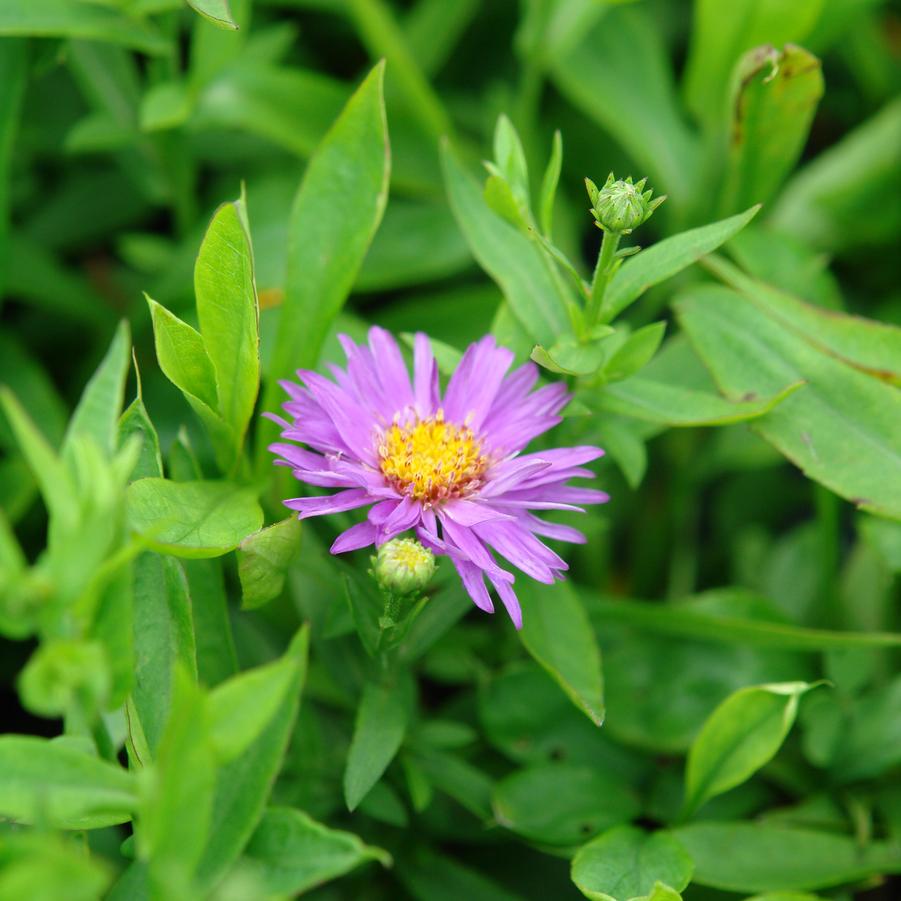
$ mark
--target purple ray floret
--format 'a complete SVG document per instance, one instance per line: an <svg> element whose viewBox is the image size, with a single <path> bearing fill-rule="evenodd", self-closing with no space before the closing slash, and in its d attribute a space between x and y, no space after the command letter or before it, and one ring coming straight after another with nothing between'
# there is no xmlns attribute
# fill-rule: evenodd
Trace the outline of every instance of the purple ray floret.
<svg viewBox="0 0 901 901"><path fill-rule="evenodd" d="M564 384L550 384L533 391L539 373L531 362L509 373L514 355L487 336L467 348L442 397L436 363L426 334L415 335L413 381L394 338L384 329L372 327L367 346L339 336L347 357L346 369L330 365L334 381L311 371L297 371L301 384L285 381L287 420L266 413L281 426L283 441L269 445L279 465L289 466L297 479L312 486L337 489L332 495L287 499L284 504L304 518L368 507L367 519L343 532L330 548L336 554L381 544L410 529L435 553L449 556L474 603L483 611L494 612L485 578L491 584L518 629L523 619L513 585L514 575L497 562L495 554L532 578L547 584L562 578L568 564L538 536L581 544L585 537L574 528L542 520L535 511L561 509L582 511L581 505L607 502L605 492L568 484L570 480L594 477L584 465L604 455L601 449L588 446L561 448L530 454L521 453L532 439L558 424L569 397Z"/></svg>

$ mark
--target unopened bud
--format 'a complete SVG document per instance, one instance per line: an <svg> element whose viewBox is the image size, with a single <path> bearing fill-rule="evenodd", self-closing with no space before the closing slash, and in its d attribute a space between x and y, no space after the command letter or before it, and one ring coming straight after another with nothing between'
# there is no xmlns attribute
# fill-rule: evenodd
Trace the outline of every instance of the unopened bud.
<svg viewBox="0 0 901 901"><path fill-rule="evenodd" d="M392 594L405 596L421 592L427 585L433 576L436 564L433 553L418 541L410 538L398 538L390 541L381 546L374 561L374 574L381 587Z"/></svg>
<svg viewBox="0 0 901 901"><path fill-rule="evenodd" d="M599 228L617 234L628 234L647 220L653 212L664 200L665 195L652 200L652 190L644 190L646 178L634 184L631 176L623 180L616 180L611 172L601 190L590 180L586 178L586 186L592 205L591 212Z"/></svg>

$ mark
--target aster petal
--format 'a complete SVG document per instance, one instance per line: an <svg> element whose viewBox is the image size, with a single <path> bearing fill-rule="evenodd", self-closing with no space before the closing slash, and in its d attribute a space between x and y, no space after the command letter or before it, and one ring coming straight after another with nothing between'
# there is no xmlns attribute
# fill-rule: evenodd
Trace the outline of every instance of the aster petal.
<svg viewBox="0 0 901 901"><path fill-rule="evenodd" d="M414 391L416 410L421 419L434 415L440 403L440 391L438 370L429 338L422 331L415 334L414 349Z"/></svg>
<svg viewBox="0 0 901 901"><path fill-rule="evenodd" d="M584 544L587 540L584 534L577 529L563 524L548 522L530 514L523 517L528 529L536 534L546 537L571 543Z"/></svg>
<svg viewBox="0 0 901 901"><path fill-rule="evenodd" d="M471 528L458 525L449 518L439 513L439 517L441 521L448 553L453 559L458 555L453 552L457 551L465 558L487 573L493 573L496 577L506 581L513 581L512 574L499 568L487 549Z"/></svg>
<svg viewBox="0 0 901 901"><path fill-rule="evenodd" d="M474 527L475 532L481 540L487 543L518 569L540 582L548 584L554 582L555 572L565 570L569 567L560 557L544 545L530 532L519 524L501 523L493 523Z"/></svg>
<svg viewBox="0 0 901 901"><path fill-rule="evenodd" d="M472 526L478 523L496 520L511 520L515 518L509 514L493 509L489 505L470 500L457 499L446 502L442 505L442 513L461 526Z"/></svg>
<svg viewBox="0 0 901 901"><path fill-rule="evenodd" d="M445 414L449 420L469 425L474 430L480 430L490 410L508 369L515 356L508 349L497 346L493 336L489 335L468 348L449 382L444 401Z"/></svg>
<svg viewBox="0 0 901 901"><path fill-rule="evenodd" d="M339 535L330 548L330 553L335 555L355 550L372 545L376 541L377 529L370 521L364 521L349 528Z"/></svg>
<svg viewBox="0 0 901 901"><path fill-rule="evenodd" d="M301 519L325 514L341 512L357 508L372 503L372 499L365 490L357 489L348 489L332 495L313 497L305 497L289 499L283 502L285 506L298 511Z"/></svg>
<svg viewBox="0 0 901 901"><path fill-rule="evenodd" d="M451 559L459 574L464 587L477 607L488 613L494 613L494 607L489 594L485 586L482 570L477 566L465 560L452 556Z"/></svg>
<svg viewBox="0 0 901 901"><path fill-rule="evenodd" d="M522 628L522 614L519 602L512 585L499 580L496 580L488 575L516 629L519 630Z"/></svg>
<svg viewBox="0 0 901 901"><path fill-rule="evenodd" d="M497 465L492 467L489 478L478 494L482 497L495 497L515 488L532 477L551 468L551 463L542 459L537 454L530 458L526 457L508 459Z"/></svg>
<svg viewBox="0 0 901 901"><path fill-rule="evenodd" d="M421 515L421 504L409 497L404 497L379 528L378 544L384 543L399 534L412 528L419 522Z"/></svg>
<svg viewBox="0 0 901 901"><path fill-rule="evenodd" d="M392 400L397 411L413 405L414 399L408 371L396 341L392 335L384 329L374 326L369 331L369 344L372 355L378 366L377 374L386 396Z"/></svg>

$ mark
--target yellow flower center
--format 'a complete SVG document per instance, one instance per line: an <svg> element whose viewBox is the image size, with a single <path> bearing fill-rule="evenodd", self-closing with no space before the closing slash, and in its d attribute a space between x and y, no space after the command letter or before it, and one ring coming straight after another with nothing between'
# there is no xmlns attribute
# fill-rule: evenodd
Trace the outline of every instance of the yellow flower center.
<svg viewBox="0 0 901 901"><path fill-rule="evenodd" d="M393 424L380 437L378 448L381 470L389 483L399 492L429 505L444 500L465 496L479 487L490 458L482 451L482 441L469 428L444 421L441 411L436 416L407 425Z"/></svg>

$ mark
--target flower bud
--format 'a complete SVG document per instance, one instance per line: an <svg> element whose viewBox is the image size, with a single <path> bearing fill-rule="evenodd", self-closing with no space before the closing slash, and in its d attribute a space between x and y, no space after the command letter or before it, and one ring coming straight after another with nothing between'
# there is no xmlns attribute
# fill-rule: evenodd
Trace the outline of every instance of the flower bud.
<svg viewBox="0 0 901 901"><path fill-rule="evenodd" d="M433 576L436 564L433 553L416 540L408 538L402 538L389 541L380 547L374 562L374 575L383 589L393 594L403 596L419 593L424 589Z"/></svg>
<svg viewBox="0 0 901 901"><path fill-rule="evenodd" d="M628 234L646 221L666 197L662 196L652 200L652 190L643 191L646 182L646 178L634 184L631 176L623 180L616 180L611 172L601 190L589 179L585 180L592 207L591 211L599 228L617 234Z"/></svg>

